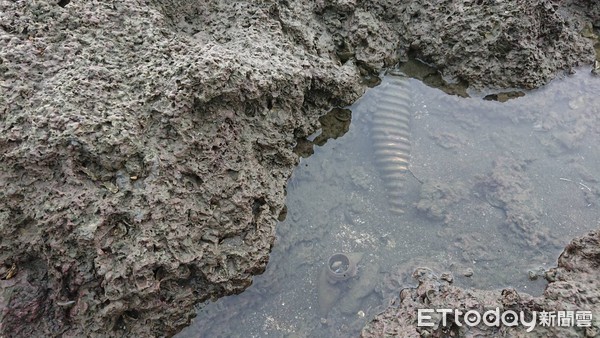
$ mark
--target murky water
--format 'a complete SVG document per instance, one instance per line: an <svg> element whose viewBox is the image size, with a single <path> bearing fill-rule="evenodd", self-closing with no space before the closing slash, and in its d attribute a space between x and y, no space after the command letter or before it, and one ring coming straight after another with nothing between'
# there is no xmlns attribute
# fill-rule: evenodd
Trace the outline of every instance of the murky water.
<svg viewBox="0 0 600 338"><path fill-rule="evenodd" d="M391 215L384 184L373 159L370 124L373 112L377 108L372 89L352 106L352 122L346 134L315 148L315 154L301 161L288 185L288 218L277 227L277 238L266 273L254 278L254 284L244 293L203 305L196 320L180 337L340 337L357 336L365 322L394 298L403 287L416 285L410 276L415 267L426 266L440 272L453 272L457 286L487 289L510 287L538 296L545 285L542 279L530 280L529 274L553 266L564 245L572 238L599 227L600 165L600 81L583 68L574 76L556 81L545 87L504 103L447 95L416 80L408 80L413 91L410 171L404 182L406 205L405 214ZM336 252L362 253L356 278L340 286L340 292L328 311L319 305L318 290L324 287L318 278L329 256Z"/></svg>

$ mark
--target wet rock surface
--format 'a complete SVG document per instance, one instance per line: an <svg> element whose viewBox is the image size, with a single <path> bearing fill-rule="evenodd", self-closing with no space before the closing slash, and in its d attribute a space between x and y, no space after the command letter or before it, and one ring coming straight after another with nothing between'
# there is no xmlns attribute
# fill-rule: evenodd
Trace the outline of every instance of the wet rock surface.
<svg viewBox="0 0 600 338"><path fill-rule="evenodd" d="M375 317L364 329L361 336L366 337L398 336L407 337L485 336L538 337L597 337L600 328L597 319L592 320L589 327L580 327L576 325L564 326L543 326L538 324L531 332L527 332L527 326L487 326L482 323L472 327L465 325L464 318L460 317L458 323L454 321L454 316L449 316L446 325L442 325L442 316L432 316L433 327L417 327L417 309L457 309L464 312L474 310L483 313L491 309L498 308L502 311L511 310L517 312L521 311L530 317L532 313L564 311L591 311L593 319L597 317L600 312L597 275L593 272L600 263L600 231L594 231L583 237L575 239L567 246L558 260L558 266L546 272L546 278L550 281L542 297L535 297L509 289L494 291L486 291L471 289L462 289L452 285L452 279L447 278L448 274L440 274L426 268L417 268L412 276L418 283L418 287L402 290L398 296L398 303L390 305L387 309Z"/></svg>
<svg viewBox="0 0 600 338"><path fill-rule="evenodd" d="M567 70L578 62L589 63L594 57L592 41L582 37L568 15L557 11L558 6L550 1L529 1L519 2L497 1L439 1L434 3L425 0L404 2L387 0L367 2L356 6L352 16L333 5L325 7L323 16L329 29L337 32L333 34L334 40L341 50L348 51L350 46L356 46L352 52L358 62L371 68L378 67L380 59L387 60L409 54L435 66L445 75L458 81L465 81L475 87L485 86L535 88L545 83L556 74L557 69ZM381 19L373 23L372 17ZM339 26L346 28L339 32ZM382 56L374 59L372 55Z"/></svg>
<svg viewBox="0 0 600 338"><path fill-rule="evenodd" d="M341 106L356 100L381 67L392 65L410 53L434 65L444 74L478 86L533 87L543 84L562 70L592 60L592 47L546 1L500 2L484 6L468 1L437 6L422 1L234 2L218 1L198 2L157 0L148 2L101 3L57 1L0 1L0 231L0 335L11 336L172 335L188 323L197 302L243 291L266 265L276 222L284 204L284 185L298 159L292 151L296 141L317 129L319 116L333 106ZM498 20L504 12L512 13L510 19Z"/></svg>

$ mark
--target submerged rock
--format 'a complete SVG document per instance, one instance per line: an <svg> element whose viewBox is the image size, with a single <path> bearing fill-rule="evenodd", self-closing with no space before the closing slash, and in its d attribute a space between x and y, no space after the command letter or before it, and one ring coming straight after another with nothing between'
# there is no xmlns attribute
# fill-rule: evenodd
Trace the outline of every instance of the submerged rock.
<svg viewBox="0 0 600 338"><path fill-rule="evenodd" d="M417 288L403 290L400 294L400 303L396 306L391 306L377 316L363 329L361 337L379 337L388 336L415 337L424 335L433 337L452 336L501 336L524 337L532 336L547 337L595 337L600 329L597 318L600 314L600 283L594 270L600 263L600 231L594 231L583 237L575 239L567 246L558 260L558 266L546 272L547 278L550 282L542 296L535 297L509 289L497 291L467 290L458 287L430 272L424 273L425 269L419 269L412 275L419 283ZM508 326L501 324L497 326L486 326L483 320L476 326L466 325L462 315L457 322L453 314L448 316L448 321L443 326L442 316L431 315L431 327L417 326L418 309L457 309L464 313L471 310L477 311L481 314L497 307L501 312L510 310L528 315L527 321L531 320L535 312L537 320L536 325L530 333L527 325ZM580 311L591 315L592 320L587 321L583 320L559 323L555 316L555 325L543 326L540 317L542 312L553 313L557 317L557 311Z"/></svg>

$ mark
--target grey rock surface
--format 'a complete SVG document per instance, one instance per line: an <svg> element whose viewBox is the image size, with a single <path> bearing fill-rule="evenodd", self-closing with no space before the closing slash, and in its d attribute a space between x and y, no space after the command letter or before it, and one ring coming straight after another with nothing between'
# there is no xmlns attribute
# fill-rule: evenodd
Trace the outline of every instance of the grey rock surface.
<svg viewBox="0 0 600 338"><path fill-rule="evenodd" d="M429 1L425 0L407 1L382 0L360 3L351 15L333 5L325 6L324 21L333 33L334 42L344 50L353 49L357 62L372 68L379 67L381 60L391 60L408 54L434 66L446 77L459 81L465 81L477 89L489 86L506 88L510 87L533 88L541 86L556 75L557 70L569 70L575 65L592 62L594 54L591 40L580 35L570 10L558 11L559 6L551 1L540 0L515 2L509 1Z"/></svg>
<svg viewBox="0 0 600 338"><path fill-rule="evenodd" d="M284 204L284 184L297 160L292 151L295 136L313 129L319 113L334 103L346 105L362 93L357 71L349 64L341 66L305 46L292 42L268 4L215 2L142 4L136 2L114 3L72 2L63 8L51 2L1 2L2 112L0 144L3 159L0 168L0 262L6 269L16 265L17 275L2 282L2 335L39 336L62 334L76 336L134 334L138 336L171 335L184 326L193 314L195 302L241 291L250 285L252 275L262 272L268 260L276 219Z"/></svg>
<svg viewBox="0 0 600 338"><path fill-rule="evenodd" d="M364 89L363 80L411 53L438 67L441 72L479 86L540 86L562 70L592 60L591 42L579 36L546 1L502 2L482 6L470 1L441 1L435 6L425 1L262 1L252 2L159 0L123 2L59 1L0 1L0 336L99 336L170 336L186 325L194 313L194 303L243 291L266 265L277 218L284 204L284 185L298 159L292 151L296 138L308 135L318 127L318 117L333 106L343 106L358 98ZM507 11L513 15L501 21L498 14Z"/></svg>
<svg viewBox="0 0 600 338"><path fill-rule="evenodd" d="M590 0L558 0L560 1L553 1L558 4L563 8L565 8L565 10L574 12L576 15L575 19L581 24L589 23L596 28L600 28L600 3L596 1Z"/></svg>

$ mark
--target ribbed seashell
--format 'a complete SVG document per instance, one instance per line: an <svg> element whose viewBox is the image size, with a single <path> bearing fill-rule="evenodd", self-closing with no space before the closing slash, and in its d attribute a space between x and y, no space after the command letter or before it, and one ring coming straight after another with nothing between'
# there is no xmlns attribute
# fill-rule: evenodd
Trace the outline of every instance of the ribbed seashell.
<svg viewBox="0 0 600 338"><path fill-rule="evenodd" d="M373 115L371 134L374 150L375 161L385 183L390 206L390 211L395 214L400 214L404 212L403 204L403 188L409 164L410 154L410 132L411 100L407 77L399 75L387 75L376 90L377 107Z"/></svg>

